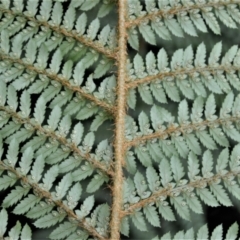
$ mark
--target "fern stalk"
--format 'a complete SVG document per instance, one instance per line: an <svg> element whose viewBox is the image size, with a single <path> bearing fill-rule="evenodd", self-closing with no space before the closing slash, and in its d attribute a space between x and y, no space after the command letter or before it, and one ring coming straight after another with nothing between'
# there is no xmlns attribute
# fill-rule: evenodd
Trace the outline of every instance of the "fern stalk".
<svg viewBox="0 0 240 240"><path fill-rule="evenodd" d="M122 205L122 197L123 175L123 167L125 160L124 155L124 151L125 139L124 132L126 109L126 83L125 83L127 76L126 72L127 52L127 43L126 20L126 14L127 1L123 0L118 2L118 41L117 64L118 69L117 74L118 83L117 88L117 111L115 117L115 127L116 127L114 144L115 154L114 153L115 158L114 169L115 175L113 181L113 185L112 194L113 198L112 211L110 226L111 231L110 236L111 239L120 239L120 234L121 216L120 216Z"/></svg>

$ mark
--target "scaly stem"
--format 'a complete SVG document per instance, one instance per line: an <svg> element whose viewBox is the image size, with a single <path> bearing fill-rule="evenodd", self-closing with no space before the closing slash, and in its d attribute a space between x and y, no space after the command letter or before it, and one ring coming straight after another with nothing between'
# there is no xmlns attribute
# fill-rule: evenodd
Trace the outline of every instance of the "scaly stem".
<svg viewBox="0 0 240 240"><path fill-rule="evenodd" d="M110 228L111 233L110 238L112 240L116 240L120 239L120 231L121 217L120 215L122 207L122 196L123 176L122 165L124 162L125 138L124 134L125 124L125 111L126 97L125 80L127 77L126 71L127 49L127 35L125 23L126 23L126 10L127 0L118 0L118 12L119 16L118 23L118 47L117 64L118 70L117 74L118 78L117 95L117 108L115 118L116 129L115 136L114 146L115 150L115 175L113 179L113 185L112 192L113 198Z"/></svg>

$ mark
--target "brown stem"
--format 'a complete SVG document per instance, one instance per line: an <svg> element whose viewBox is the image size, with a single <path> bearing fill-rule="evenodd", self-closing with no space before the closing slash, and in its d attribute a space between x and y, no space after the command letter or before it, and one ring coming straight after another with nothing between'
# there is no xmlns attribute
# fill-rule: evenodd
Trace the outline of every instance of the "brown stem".
<svg viewBox="0 0 240 240"><path fill-rule="evenodd" d="M69 217L70 217L77 221L77 225L82 228L86 230L89 234L97 238L103 240L107 240L97 232L96 229L89 225L87 223L85 219L81 219L81 221L71 208L69 208L60 200L54 200L50 192L47 191L41 188L38 184L33 182L28 179L28 177L21 174L13 167L7 166L3 163L5 162L0 161L0 164L1 168L7 171L9 171L16 175L18 179L22 180L24 183L29 185L34 190L36 190L34 192L38 193L41 197L49 200L53 203L58 207L64 210L68 216Z"/></svg>
<svg viewBox="0 0 240 240"><path fill-rule="evenodd" d="M114 107L105 102L100 100L93 95L85 92L83 89L77 86L72 86L68 79L63 77L59 75L54 73L50 73L46 70L44 69L40 69L30 64L25 63L22 59L14 58L4 54L0 53L0 59L9 61L13 63L16 63L21 65L25 68L29 70L38 73L36 74L41 74L46 76L51 79L58 82L63 86L76 93L82 94L81 95L82 97L93 102L104 109L112 115L113 115L115 111Z"/></svg>
<svg viewBox="0 0 240 240"><path fill-rule="evenodd" d="M126 14L127 0L119 0L118 3L118 45L117 64L118 70L117 74L118 78L117 87L117 105L115 119L116 129L114 142L115 156L115 174L113 180L112 193L113 199L111 215L110 228L111 233L110 234L112 240L116 240L120 239L120 232L121 218L120 214L122 206L122 199L123 177L123 171L122 166L124 162L124 149L125 139L124 134L126 110L126 91L125 80L127 76L126 72L127 50L127 33L125 24L126 22Z"/></svg>
<svg viewBox="0 0 240 240"><path fill-rule="evenodd" d="M144 78L133 80L129 79L127 85L126 85L128 89L131 88L135 88L142 84L146 83L144 84L150 83L154 81L159 80L164 81L164 78L168 77L172 77L176 78L179 75L183 75L185 74L191 76L195 73L199 73L200 74L205 72L209 72L213 75L215 71L225 71L223 72L239 71L240 69L240 67L232 66L234 65L228 66L224 65L220 65L216 67L211 67L207 66L203 67L195 67L191 69L179 69L174 71L166 72L162 72L155 75L148 76Z"/></svg>
<svg viewBox="0 0 240 240"><path fill-rule="evenodd" d="M129 20L127 23L127 28L129 28L137 26L145 22L150 20L151 21L158 17L165 17L178 14L182 12L189 12L193 10L197 10L199 9L202 11L207 11L203 9L209 7L217 7L226 6L230 4L239 4L240 2L240 0L230 0L227 2L223 2L223 1L215 3L213 2L208 2L205 4L194 4L191 6L181 6L173 7L168 10L161 10L151 13L146 14L146 15L139 17L133 20Z"/></svg>
<svg viewBox="0 0 240 240"><path fill-rule="evenodd" d="M220 179L228 178L230 176L236 176L240 174L240 172L238 172L230 171L223 175L219 174L218 174L211 176L213 177L207 178L202 178L202 179L190 182L188 184L181 186L175 188L169 187L164 188L159 191L154 193L149 197L145 199L143 199L138 202L134 204L131 204L126 210L122 211L121 216L124 217L124 216L133 214L134 210L141 208L147 205L148 204L159 201L160 196L161 197L169 197L173 196L174 192L178 192L181 193L185 191L186 189L191 188L201 188L206 184L210 184L215 182Z"/></svg>
<svg viewBox="0 0 240 240"><path fill-rule="evenodd" d="M90 153L85 153L81 152L77 145L73 143L69 143L67 139L61 136L57 135L54 131L48 130L47 130L40 125L36 124L33 123L30 118L24 118L20 116L17 112L10 110L10 109L3 106L0 106L0 110L4 111L12 117L16 119L22 124L27 124L31 126L34 130L35 131L39 131L39 132L47 137L57 140L58 142L64 146L68 147L73 153L91 163L94 167L99 169L106 174L110 176L113 176L114 174L108 167L91 157Z"/></svg>
<svg viewBox="0 0 240 240"><path fill-rule="evenodd" d="M146 135L139 137L127 142L126 147L127 148L128 148L139 145L149 140L158 138L162 138L170 135L174 133L175 132L181 132L182 134L186 134L189 129L196 131L200 129L201 127L206 126L212 126L215 124L223 124L229 121L233 122L234 121L239 121L240 119L239 117L228 117L223 119L219 118L213 121L205 120L199 123L192 123L187 125L175 127L176 126L171 126L166 129L167 130L162 131L158 131L151 134Z"/></svg>
<svg viewBox="0 0 240 240"><path fill-rule="evenodd" d="M43 26L47 28L52 30L52 31L62 35L66 37L70 37L83 44L88 47L89 47L102 54L111 59L116 59L114 51L107 48L103 46L99 43L95 42L88 38L83 36L78 36L78 34L74 31L70 31L65 28L63 27L65 26L55 26L51 25L46 21L41 21L33 17L28 16L21 12L15 12L11 10L2 8L0 8L0 10L1 12L16 16L19 16L24 18L28 21L33 22L38 25L41 26Z"/></svg>

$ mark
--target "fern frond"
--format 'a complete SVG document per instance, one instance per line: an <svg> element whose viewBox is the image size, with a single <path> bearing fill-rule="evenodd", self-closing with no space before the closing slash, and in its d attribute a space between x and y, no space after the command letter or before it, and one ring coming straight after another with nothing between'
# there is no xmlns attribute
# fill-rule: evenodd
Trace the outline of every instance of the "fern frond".
<svg viewBox="0 0 240 240"><path fill-rule="evenodd" d="M129 20L127 24L129 31L129 43L133 48L137 50L139 46L137 33L138 34L137 28L145 40L147 42L156 46L155 34L166 40L171 40L171 34L180 37L184 37L184 32L192 36L198 36L196 28L203 32L208 32L207 26L216 34L222 34L217 19L218 18L228 27L233 28L237 28L236 22L239 23L240 10L238 9L239 0L223 1L201 1L196 0L195 2L187 0L171 1L158 1L158 7L156 6L156 2L153 0L145 0L145 5L146 11L143 10L143 7L139 0L128 0L128 14Z"/></svg>
<svg viewBox="0 0 240 240"><path fill-rule="evenodd" d="M124 207L123 216L130 215L131 218L134 212L137 212L141 209L146 217L150 224L156 223L155 218L159 221L159 217L156 211L157 207L160 215L168 221L174 221L175 217L173 213L172 208L184 219L189 220L189 208L196 213L202 213L201 201L207 205L216 207L220 204L226 206L233 206L225 189L232 194L238 199L240 199L240 187L236 180L238 179L240 172L239 159L240 149L240 145L236 145L233 150L229 159L228 149L226 148L221 152L217 160L215 171L213 171L214 160L210 151L208 150L204 152L201 164L196 156L192 151L188 156L188 172L185 171L179 158L174 156L171 159L170 164L165 157L161 161L159 167L160 173L159 175L153 167L148 167L146 171L147 182L141 173L137 172L134 177L134 185L130 189L129 184L125 184ZM136 188L137 196L133 197L131 191ZM220 183L223 182L225 190ZM142 215L143 222L145 221ZM200 163L202 167L200 170Z"/></svg>
<svg viewBox="0 0 240 240"><path fill-rule="evenodd" d="M152 164L151 162L151 158L157 162L159 162L160 156L164 157L165 154L168 158L172 155L186 157L190 148L195 154L200 155L202 151L199 142L200 141L203 146L211 150L217 149L217 144L226 147L229 145L228 137L239 143L240 141L240 134L237 130L239 127L239 96L236 97L234 102L234 96L231 91L226 97L221 108L219 116L216 116L216 103L213 95L210 95L206 101L204 114L206 120L202 119L203 113L203 99L199 97L194 102L190 121L188 105L185 99L179 103L178 117L178 121L174 123L174 116L166 110L157 106L152 107L151 112L151 121L153 129L150 128L150 122L147 115L142 112L139 116L139 120L140 132L139 132L135 122L129 117L128 119L129 125L127 125L126 136L129 140L126 144L126 148L129 149L135 146L135 152L138 158L142 163L146 167ZM130 125L135 126L131 128L127 127Z"/></svg>
<svg viewBox="0 0 240 240"><path fill-rule="evenodd" d="M2 48L3 53L0 54L1 61L1 72L6 71L3 76L5 82L11 82L13 79L18 78L13 82L13 86L18 90L25 88L31 84L35 79L35 83L29 88L29 93L36 93L45 89L42 96L48 101L55 97L57 95L58 99L62 96L58 94L63 86L68 93L69 97L67 98L63 93L65 101L62 101L63 104L71 100L71 96L74 94L88 100L101 107L111 114L113 111L113 106L106 102L99 99L91 93L95 90L94 89L90 90L91 86L79 87L82 83L85 69L84 64L84 59L76 65L73 74L73 79L71 79L73 63L70 61L65 62L61 75L59 72L59 68L63 57L61 51L58 49L54 54L51 60L50 69L45 70L48 52L44 47L39 48L37 62L34 63L36 59L30 56L35 55L37 50L35 40L28 42L24 58L15 57L15 53L13 48L11 54L6 48ZM9 45L9 39L7 39L2 36L3 40L1 46ZM17 56L23 55L20 47L20 51ZM38 76L41 80L37 80ZM50 82L53 86L49 86ZM110 102L109 98L105 98ZM4 35L6 31L1 34ZM7 54L13 55L11 57ZM23 76L19 77L25 72ZM93 82L91 84L95 86ZM79 105L78 111L80 109Z"/></svg>
<svg viewBox="0 0 240 240"><path fill-rule="evenodd" d="M105 45L101 38L96 41L94 41L96 34L93 33L98 31L97 26L92 26L93 29L89 28L87 34L84 34L86 28L82 29L81 15L75 24L75 18L74 16L76 11L72 3L63 17L63 8L61 3L57 2L53 4L52 1L42 1L40 8L40 15L36 15L38 11L38 0L34 4L28 3L26 6L27 11L24 12L22 11L25 7L23 2L14 1L15 7L10 8L10 4L6 3L5 2L1 4L0 11L7 16L11 16L12 21L9 21L9 26L15 18L16 20L19 16L24 23L29 22L31 23L27 33L29 37L36 32L40 30L39 39L42 33L47 36L45 38L41 37L42 38L41 43L48 38L53 34L61 38L70 38L77 42L79 42L112 59L115 59L115 56L111 48L116 47L112 42L111 35L109 35L109 44L107 48L103 46ZM48 40L47 45L53 45L55 49L61 42L61 41L56 42L56 37L51 37L53 38ZM12 34L20 30L18 26L11 28L13 29ZM2 27L6 28L6 23L2 22ZM22 23L20 27L25 27ZM24 37L26 40L26 32ZM47 21L51 18L51 21ZM72 30L74 28L77 30ZM51 50L53 49L51 46ZM1 23L0 26L1 29Z"/></svg>
<svg viewBox="0 0 240 240"><path fill-rule="evenodd" d="M202 43L195 48L198 35L210 31L209 36L221 35L221 23L235 30L240 22L240 0L41 0L0 0L0 190L3 194L0 213L0 238L31 239L31 230L26 224L23 229L19 221L9 232L7 210L17 217L26 216L40 231L41 238L52 227L49 239L118 240L125 236L136 239L142 238L151 239L157 233L149 234L149 228L162 231L153 239L237 239L238 225L234 223L225 234L221 225L217 226L211 234L204 222L204 218L197 214L205 214L206 206L212 207L237 205L240 200L240 79L240 51L238 46L219 42L207 53L209 42ZM172 36L186 40L167 44L174 53L170 59L164 48L155 53L156 48L149 45L161 45L158 39L171 40ZM195 45L184 48L188 40ZM174 52L172 46L183 46ZM172 234L165 232L166 223ZM194 233L195 227L196 220L199 230ZM236 31L226 33L238 35ZM229 50L222 54L227 45ZM147 50L146 57L141 55Z"/></svg>
<svg viewBox="0 0 240 240"><path fill-rule="evenodd" d="M137 88L143 101L148 104L152 104L153 102L152 94L156 100L161 103L167 103L167 96L174 101L179 102L183 96L189 99L193 99L197 96L206 97L208 93L205 87L206 86L209 91L218 94L227 93L232 89L240 90L240 82L237 74L240 68L240 53L237 46L231 47L222 58L221 62L219 62L222 48L222 43L220 42L215 45L210 54L208 59L208 63L206 65L206 48L204 43L200 44L197 49L195 56L194 55L192 47L190 46L184 50L180 49L175 52L172 57L169 69L168 57L166 52L163 48L158 52L156 64L156 58L152 52L149 52L146 57L146 64L140 55L135 56L133 63L134 63L134 68L129 69L129 78L127 86L130 91L128 96L129 100L134 97L133 95L136 94L134 89ZM132 104L128 105L132 108L136 107ZM179 89L182 94L181 96L179 93Z"/></svg>
<svg viewBox="0 0 240 240"><path fill-rule="evenodd" d="M28 224L25 224L23 228L22 227L20 222L18 220L16 224L16 225L10 229L9 233L8 233L8 238L10 238L14 239L18 239L19 237L22 239L31 239L32 237L32 232ZM3 208L0 213L0 237L3 238L3 237L7 229L8 220L8 216L7 211ZM4 237L5 238L7 238L7 237Z"/></svg>
<svg viewBox="0 0 240 240"><path fill-rule="evenodd" d="M156 240L179 239L194 239L201 240L206 239L204 240L213 239L218 239L220 240L225 239L229 239L233 240L237 239L239 228L240 227L236 224L238 223L233 223L228 229L228 230L225 237L223 237L223 229L222 225L219 225L216 227L215 228L211 234L209 234L209 231L207 225L202 226L198 231L197 234L194 234L194 232L193 228L191 228L185 232L183 231L181 231L177 232L171 239L171 234L169 233L164 234L161 238L156 237L151 240Z"/></svg>
<svg viewBox="0 0 240 240"><path fill-rule="evenodd" d="M90 211L85 212L85 214L80 217L79 211L74 212L73 209L77 206L76 201L78 201L81 194L81 186L78 184L73 186L72 185L72 178L71 174L67 174L59 183L56 187L56 192L49 192L53 184L58 175L59 170L57 165L50 168L45 174L42 181L44 183L38 183L39 175L41 176L41 172L37 173L36 164L32 166L31 176L27 175L30 170L33 159L33 152L31 147L24 151L22 158L19 164L20 168L15 166L17 158L15 159L18 149L16 140L12 140L9 146L7 158L6 160L0 161L0 168L11 178L15 179L15 181L21 181L22 187L18 187L5 197L3 201L3 206L8 207L19 202L24 196L28 195L15 207L13 212L16 214L22 214L29 211L33 214L33 209L42 205L41 199L50 202L51 208L47 210L52 212L42 217L35 221L34 225L40 228L44 228L56 225L59 222L61 222L68 217L68 225L71 225L71 229L75 230L79 227L82 228L90 234L97 237L99 239L106 239L102 236L103 232L99 232L95 230L95 223L91 223L91 219L86 218ZM83 204L82 208L84 209L86 204L91 204L89 200L86 199ZM67 199L63 201L60 199L64 198L71 185L72 187L68 193ZM53 239L56 239L55 235L57 230L52 233ZM55 206L59 209L56 211L51 211ZM29 194L30 189L33 189L33 194ZM106 208L103 214L106 214ZM69 231L67 235L72 234ZM61 236L62 237L57 239L61 239L65 236ZM103 213L99 213L100 216ZM44 166L42 168L43 171Z"/></svg>
<svg viewBox="0 0 240 240"><path fill-rule="evenodd" d="M73 168L79 165L83 159L89 162L92 166L97 168L108 174L112 174L111 170L109 168L110 160L106 161L102 163L93 156L90 153L94 140L94 134L91 132L86 135L81 147L79 147L81 140L81 135L76 136L77 131L83 131L83 126L79 123L75 125L71 134L71 140L66 137L69 133L71 126L71 119L67 114L60 122L61 114L61 110L58 106L53 109L48 120L48 125L42 126L44 119L46 101L42 98L38 99L34 112L34 119L29 118L30 112L30 95L26 92L23 93L21 99L21 112L17 113L18 102L17 98L12 97L17 94L15 90L11 85L8 89L8 99L12 100L5 105L6 97L6 93L4 97L4 91L6 91L6 85L1 82L1 89L2 91L0 108L2 117L0 134L8 143L15 138L19 143L28 139L36 133L39 135L36 136L21 148L24 150L31 146L34 151L38 149L35 155L42 155L46 158L50 155L55 153L63 155L63 158L67 158L70 155L74 155L68 160L73 162L72 168ZM54 164L62 159L55 159ZM58 126L58 131L54 131ZM47 162L51 162L48 158ZM111 172L107 173L109 169L110 171Z"/></svg>

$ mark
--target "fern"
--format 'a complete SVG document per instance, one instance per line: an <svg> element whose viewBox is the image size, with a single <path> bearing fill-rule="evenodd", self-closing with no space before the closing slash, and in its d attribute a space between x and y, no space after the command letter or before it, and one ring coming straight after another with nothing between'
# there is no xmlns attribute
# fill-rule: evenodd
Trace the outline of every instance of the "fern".
<svg viewBox="0 0 240 240"><path fill-rule="evenodd" d="M237 35L240 21L240 0L42 0L0 0L0 190L2 194L0 217L0 239L35 239L39 238L62 239L153 239L234 239L238 237L238 224L234 223L226 230L224 224L208 227L203 218L206 207L231 206L239 207L240 193L240 79L240 50L238 45L227 44L222 37L215 38L224 29L233 28ZM51 228L51 233L41 229ZM178 44L181 38L186 44ZM152 234L141 235L144 231Z"/></svg>

